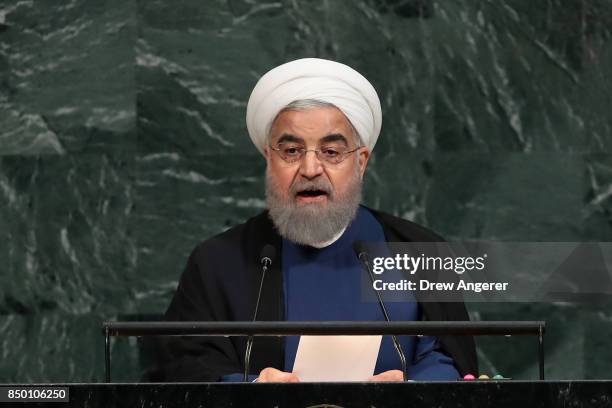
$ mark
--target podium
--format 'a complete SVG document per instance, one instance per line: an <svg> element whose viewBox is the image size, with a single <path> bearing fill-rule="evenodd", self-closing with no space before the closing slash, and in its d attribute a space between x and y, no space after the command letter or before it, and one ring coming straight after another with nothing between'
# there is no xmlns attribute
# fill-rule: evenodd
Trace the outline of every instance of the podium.
<svg viewBox="0 0 612 408"><path fill-rule="evenodd" d="M573 407L606 408L611 407L612 381L502 381L371 383L304 383L290 384L222 383L124 384L55 384L46 386L63 386L69 388L69 402L41 402L34 404L15 403L6 406L68 407L72 408L141 407L169 408L222 407L260 408L269 407L289 408L314 407L320 408L327 407L448 408L476 407L514 408L518 407L541 408ZM9 385L19 389L20 385Z"/></svg>
<svg viewBox="0 0 612 408"><path fill-rule="evenodd" d="M559 381L476 380L470 381L375 383L364 382L310 383L128 383L52 384L39 385L47 387L66 387L70 393L67 402L37 402L37 407L148 407L170 408L211 407L310 407L314 408L363 407L442 408L479 407L514 408L518 406L541 408L570 406L607 407L612 406L612 381ZM537 339L541 376L543 376L543 343L545 322L285 322L108 322L102 325L106 348L106 379L110 382L110 341L114 336L145 336L150 335L195 336L241 335L276 336L302 334L317 335L343 334L348 335L378 334L417 335L534 335ZM28 389L37 385L22 385ZM9 385L17 389L21 385Z"/></svg>
<svg viewBox="0 0 612 408"><path fill-rule="evenodd" d="M159 321L155 322L104 322L102 328L105 339L105 382L111 382L111 359L110 354L111 338L117 336L258 336L343 335L409 335L416 336L423 335L430 336L453 335L464 336L497 335L509 336L516 335L529 335L536 336L540 380L544 380L544 335L546 324L542 321L414 321L407 322L353 321L261 321L249 322L227 321L190 322L182 321Z"/></svg>

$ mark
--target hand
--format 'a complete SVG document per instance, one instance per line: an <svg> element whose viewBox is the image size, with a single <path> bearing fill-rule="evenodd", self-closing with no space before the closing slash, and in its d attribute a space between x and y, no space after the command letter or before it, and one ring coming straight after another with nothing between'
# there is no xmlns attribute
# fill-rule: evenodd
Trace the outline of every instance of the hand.
<svg viewBox="0 0 612 408"><path fill-rule="evenodd" d="M292 383L299 382L299 378L295 374L281 371L271 367L267 367L260 372L257 382L271 382L288 383Z"/></svg>
<svg viewBox="0 0 612 408"><path fill-rule="evenodd" d="M389 370L373 376L368 379L368 381L375 382L399 382L403 381L403 372L399 370Z"/></svg>

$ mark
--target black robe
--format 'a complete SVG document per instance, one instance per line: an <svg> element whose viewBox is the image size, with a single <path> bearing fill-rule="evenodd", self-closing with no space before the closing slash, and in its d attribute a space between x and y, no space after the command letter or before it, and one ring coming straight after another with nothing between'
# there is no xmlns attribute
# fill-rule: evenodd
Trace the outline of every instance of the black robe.
<svg viewBox="0 0 612 408"><path fill-rule="evenodd" d="M268 321L284 321L283 277L280 258L281 238L273 226L266 211L241 224L198 245L190 255L186 268L180 279L178 287L165 316L168 321L248 321L252 320L261 274L259 260L262 248L268 243L277 248L277 258L266 275L257 320ZM223 374L242 373L247 337L175 337L158 340L155 364L145 373L144 379L150 381L218 381ZM442 241L441 237L421 226L388 214L369 209L380 223L388 242L427 242ZM439 336L441 350L453 358L460 374L477 373L477 362L474 339L470 336ZM284 351L282 339L277 337L256 337L253 345L250 367L251 374L258 374L265 366L284 370ZM464 303L460 300L456 302L423 302L420 293L415 293L425 320L436 321L464 321L469 319Z"/></svg>

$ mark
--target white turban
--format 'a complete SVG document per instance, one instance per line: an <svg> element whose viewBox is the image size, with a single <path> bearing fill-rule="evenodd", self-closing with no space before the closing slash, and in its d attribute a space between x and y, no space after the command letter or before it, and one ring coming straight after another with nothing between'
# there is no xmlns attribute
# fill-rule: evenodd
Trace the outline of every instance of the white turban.
<svg viewBox="0 0 612 408"><path fill-rule="evenodd" d="M263 152L272 123L280 111L293 101L307 99L316 100L333 104L344 113L359 134L362 143L372 150L381 131L382 114L380 102L376 91L367 79L349 66L329 60L314 58L305 58L286 63L271 70L261 77L252 92L248 102L246 119L249 136L259 151Z"/></svg>

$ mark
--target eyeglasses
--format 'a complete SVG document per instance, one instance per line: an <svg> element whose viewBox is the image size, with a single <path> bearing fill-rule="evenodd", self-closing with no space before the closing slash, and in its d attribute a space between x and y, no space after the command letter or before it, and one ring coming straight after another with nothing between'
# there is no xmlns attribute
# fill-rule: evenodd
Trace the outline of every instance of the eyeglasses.
<svg viewBox="0 0 612 408"><path fill-rule="evenodd" d="M348 155L360 149L361 145L351 150L346 147L334 145L325 145L317 149L307 149L302 145L298 143L290 143L280 142L276 146L269 145L269 147L277 153L281 158L281 159L290 164L296 163L300 161L305 157L306 153L311 151L315 153L316 157L322 162L334 165L338 164L345 160Z"/></svg>

